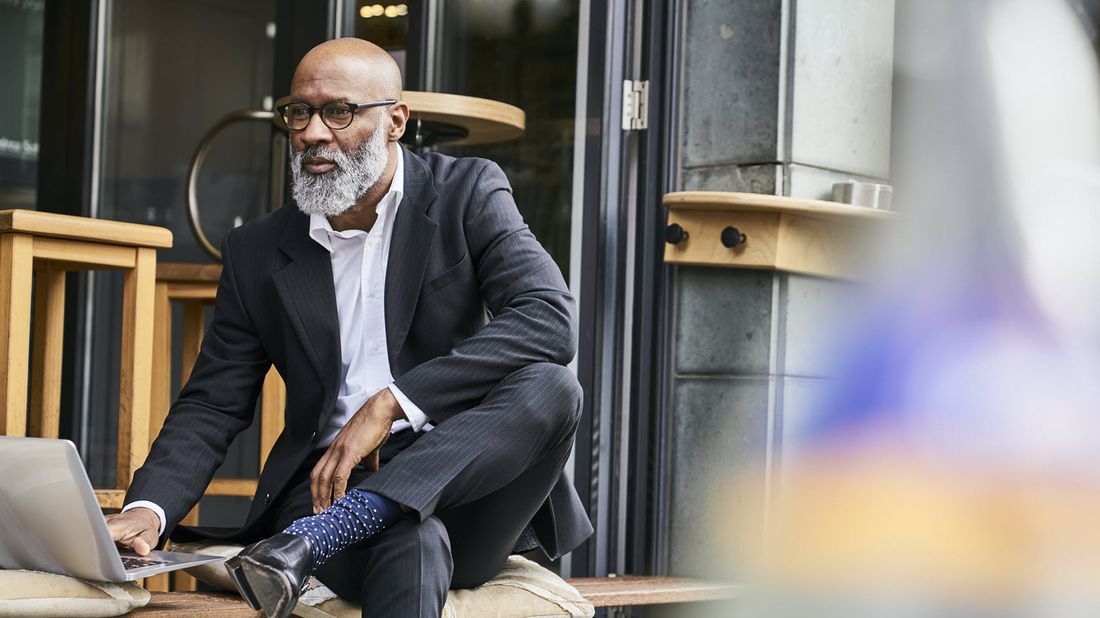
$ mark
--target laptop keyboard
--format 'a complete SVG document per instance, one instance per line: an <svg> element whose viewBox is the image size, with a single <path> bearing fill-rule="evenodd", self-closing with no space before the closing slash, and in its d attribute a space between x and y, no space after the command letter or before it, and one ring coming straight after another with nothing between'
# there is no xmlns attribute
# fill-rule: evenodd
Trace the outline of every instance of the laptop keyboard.
<svg viewBox="0 0 1100 618"><path fill-rule="evenodd" d="M168 562L136 557L121 556L124 569L128 570L159 565L168 564Z"/></svg>

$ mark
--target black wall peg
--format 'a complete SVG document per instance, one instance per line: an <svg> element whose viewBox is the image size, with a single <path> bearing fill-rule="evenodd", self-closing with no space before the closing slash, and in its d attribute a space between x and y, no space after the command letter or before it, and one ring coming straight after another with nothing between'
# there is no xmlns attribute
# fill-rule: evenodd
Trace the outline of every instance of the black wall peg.
<svg viewBox="0 0 1100 618"><path fill-rule="evenodd" d="M683 228L681 225L674 223L668 225L665 229L665 239L667 243L675 245L688 239L689 235Z"/></svg>
<svg viewBox="0 0 1100 618"><path fill-rule="evenodd" d="M732 226L727 226L722 230L720 238L723 245L731 249L735 248L747 241L747 236L737 228Z"/></svg>

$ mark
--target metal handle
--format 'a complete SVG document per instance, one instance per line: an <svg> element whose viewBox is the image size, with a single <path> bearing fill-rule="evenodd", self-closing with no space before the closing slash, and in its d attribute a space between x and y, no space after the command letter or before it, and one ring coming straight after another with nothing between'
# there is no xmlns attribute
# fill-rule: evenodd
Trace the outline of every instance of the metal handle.
<svg viewBox="0 0 1100 618"><path fill-rule="evenodd" d="M259 109L242 109L230 113L218 120L204 135L191 159L186 182L187 187L186 204L188 219L191 229L201 248L213 257L216 261L221 262L221 253L210 241L202 230L197 202L197 189L198 173L206 157L208 150L216 136L227 127L238 122L254 121L273 122L278 126L277 115L271 111Z"/></svg>

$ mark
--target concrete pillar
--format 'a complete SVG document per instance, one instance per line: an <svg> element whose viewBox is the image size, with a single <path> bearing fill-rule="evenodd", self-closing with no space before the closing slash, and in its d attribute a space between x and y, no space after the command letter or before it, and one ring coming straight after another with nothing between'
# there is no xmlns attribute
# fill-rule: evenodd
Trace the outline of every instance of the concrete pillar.
<svg viewBox="0 0 1100 618"><path fill-rule="evenodd" d="M852 178L883 182L888 180L893 62L894 4L893 0L687 0L683 58L681 190L739 191L827 200L833 183ZM716 541L711 536L714 492L720 480L742 470L780 470L785 436L805 423L830 376L827 343L834 317L844 314L853 283L784 272L678 266L673 275L675 310L672 349L672 476L669 512L669 573L678 576L717 577L712 561ZM732 500L745 505L761 504L776 474L759 473L757 482L744 484Z"/></svg>

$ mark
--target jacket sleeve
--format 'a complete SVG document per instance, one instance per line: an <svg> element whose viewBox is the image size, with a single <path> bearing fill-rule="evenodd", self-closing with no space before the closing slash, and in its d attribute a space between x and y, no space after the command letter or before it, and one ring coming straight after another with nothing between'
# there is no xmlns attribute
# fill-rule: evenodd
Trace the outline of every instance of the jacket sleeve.
<svg viewBox="0 0 1100 618"><path fill-rule="evenodd" d="M163 507L166 516L165 538L199 499L223 460L233 439L251 424L263 378L271 363L258 337L242 301L233 259L234 244L232 231L223 243L223 266L212 319L189 379L171 408L161 431L152 446L144 465L136 472L126 497L126 504L143 499Z"/></svg>
<svg viewBox="0 0 1100 618"><path fill-rule="evenodd" d="M487 324L472 336L456 344L450 353L422 363L396 379L393 383L436 423L474 406L508 375L530 364L545 362L565 365L573 358L576 349L573 322L574 304L560 270L523 222L505 175L495 163L486 161L482 167L463 220L467 245L475 268L482 299L491 317Z"/></svg>

